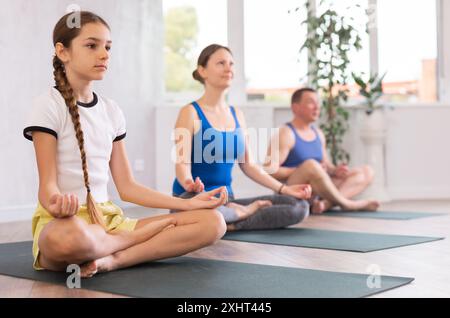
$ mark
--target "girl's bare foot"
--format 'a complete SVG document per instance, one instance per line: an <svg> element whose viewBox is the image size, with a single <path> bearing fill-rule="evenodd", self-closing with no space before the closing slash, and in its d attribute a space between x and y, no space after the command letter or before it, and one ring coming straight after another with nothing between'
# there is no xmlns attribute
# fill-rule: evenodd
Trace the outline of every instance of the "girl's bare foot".
<svg viewBox="0 0 450 318"><path fill-rule="evenodd" d="M107 272L113 270L113 266L114 256L110 255L93 261L88 262L84 264L80 267L80 276L83 278L88 278L92 277L97 273L103 272Z"/></svg>
<svg viewBox="0 0 450 318"><path fill-rule="evenodd" d="M242 220L247 218L253 214L261 208L271 206L272 202L269 200L256 200L250 204L245 206L235 203L232 202L227 204L226 206L235 209L236 212L239 218L238 220Z"/></svg>

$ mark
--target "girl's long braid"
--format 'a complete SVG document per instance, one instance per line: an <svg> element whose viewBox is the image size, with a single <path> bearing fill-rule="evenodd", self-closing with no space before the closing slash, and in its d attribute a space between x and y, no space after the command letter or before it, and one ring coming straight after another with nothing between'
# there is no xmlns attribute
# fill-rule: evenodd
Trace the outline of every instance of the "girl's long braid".
<svg viewBox="0 0 450 318"><path fill-rule="evenodd" d="M84 148L84 135L81 126L77 103L74 93L65 73L64 66L57 56L54 56L53 61L54 73L54 78L57 90L59 91L64 99L69 111L73 123L76 136L81 156L83 176L84 178L84 182L87 192L86 202L89 215L92 223L100 225L105 229L106 229L105 223L101 212L98 208L91 193L85 149Z"/></svg>

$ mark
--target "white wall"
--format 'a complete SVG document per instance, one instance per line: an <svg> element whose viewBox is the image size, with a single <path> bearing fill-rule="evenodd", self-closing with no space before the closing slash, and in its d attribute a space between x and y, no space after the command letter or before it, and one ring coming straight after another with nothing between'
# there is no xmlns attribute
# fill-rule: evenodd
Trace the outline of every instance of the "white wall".
<svg viewBox="0 0 450 318"><path fill-rule="evenodd" d="M33 145L22 137L22 133L25 117L29 110L31 100L53 84L51 61L53 53L52 38L52 30L57 21L65 12L68 5L74 3L72 0L0 0L0 145L1 149L0 164L0 220L16 218L20 215L30 217L37 202L37 176ZM161 103L163 91L163 33L162 0L135 0L131 1L113 0L75 1L84 10L90 10L100 15L110 24L113 44L110 66L106 79L95 84L96 91L117 101L123 110L127 121L128 130L126 141L129 156L132 163L137 159L144 159L144 171L136 172L136 178L141 182L150 186L154 186L154 138L154 122L153 107Z"/></svg>
<svg viewBox="0 0 450 318"><path fill-rule="evenodd" d="M400 107L388 112L388 126L389 131L386 148L386 162L387 184L389 192L392 198L404 199L437 198L450 198L450 150L447 139L450 134L450 127L448 123L450 116L450 107L446 106L410 106L408 107Z"/></svg>

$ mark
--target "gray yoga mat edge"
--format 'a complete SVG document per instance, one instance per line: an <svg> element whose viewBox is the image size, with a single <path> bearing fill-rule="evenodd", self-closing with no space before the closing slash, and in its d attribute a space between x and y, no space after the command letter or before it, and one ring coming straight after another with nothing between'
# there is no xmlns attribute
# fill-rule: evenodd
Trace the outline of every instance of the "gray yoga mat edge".
<svg viewBox="0 0 450 318"><path fill-rule="evenodd" d="M172 259L145 264L130 268L98 275L93 278L82 281L82 288L92 290L134 297L208 298L281 298L318 297L365 297L383 292L410 283L414 278L407 277L381 276L382 289L369 289L366 285L368 275L364 274L344 273L267 265L263 265L186 257L180 257ZM66 277L70 274L45 271L36 271L32 269L31 242L20 242L0 245L0 274L64 285Z"/></svg>
<svg viewBox="0 0 450 318"><path fill-rule="evenodd" d="M371 233L338 231L304 228L294 228L290 228L271 230L263 230L243 231L229 232L221 239L225 240L265 244L290 246L321 249L336 250L350 252L360 252L364 253L430 242L444 239L444 237L431 237L398 235Z"/></svg>

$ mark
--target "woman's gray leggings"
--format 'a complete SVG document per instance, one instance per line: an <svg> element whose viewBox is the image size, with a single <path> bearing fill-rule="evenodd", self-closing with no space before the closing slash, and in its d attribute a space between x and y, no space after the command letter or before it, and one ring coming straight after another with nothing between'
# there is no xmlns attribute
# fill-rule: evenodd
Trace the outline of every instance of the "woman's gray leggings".
<svg viewBox="0 0 450 318"><path fill-rule="evenodd" d="M224 216L224 218L227 224L234 224L236 230L256 230L282 228L301 222L309 216L309 203L305 200L299 200L289 196L275 194L277 195L269 195L250 198L236 199L230 195L229 202L231 202L242 205L248 205L257 200L270 200L273 206L263 207L246 219L239 221L235 209L225 206L221 206L216 209ZM185 192L178 197L187 199L193 197L198 193L193 193Z"/></svg>

